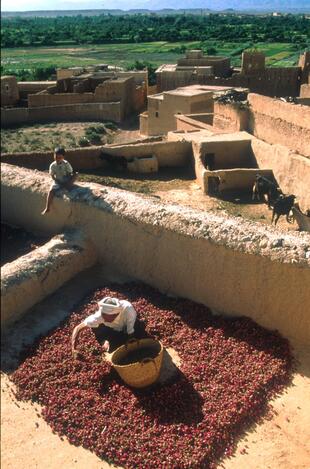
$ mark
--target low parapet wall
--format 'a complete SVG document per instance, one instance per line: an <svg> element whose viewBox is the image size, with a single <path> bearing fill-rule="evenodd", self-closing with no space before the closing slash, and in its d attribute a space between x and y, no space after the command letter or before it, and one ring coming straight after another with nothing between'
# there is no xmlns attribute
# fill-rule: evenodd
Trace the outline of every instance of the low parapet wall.
<svg viewBox="0 0 310 469"><path fill-rule="evenodd" d="M283 144L292 151L299 153L310 158L310 106L297 105L284 102L278 99L268 98L268 97L255 94L249 94L248 99L250 106L250 112L249 131L255 136L271 144Z"/></svg>
<svg viewBox="0 0 310 469"><path fill-rule="evenodd" d="M18 82L18 87L20 95L23 98L27 98L28 94L33 94L41 92L52 86L56 86L57 85L57 81L35 81L33 82Z"/></svg>
<svg viewBox="0 0 310 469"><path fill-rule="evenodd" d="M161 142L156 142L133 144L116 145L103 147L103 151L108 154L116 156L122 156L128 159L136 157L143 157L149 155L155 155L158 161L159 167L176 167L185 165L189 163L192 152L191 142L175 142L159 141Z"/></svg>
<svg viewBox="0 0 310 469"><path fill-rule="evenodd" d="M51 241L32 252L19 258L13 262L4 265L1 271L1 327L5 327L19 319L24 315L27 310L53 292L78 273L94 264L96 260L96 252L91 243L86 241L83 234L77 231L72 231L59 236L55 236Z"/></svg>
<svg viewBox="0 0 310 469"><path fill-rule="evenodd" d="M189 298L228 315L247 315L267 328L276 328L284 335L303 342L310 342L310 320L309 315L310 293L310 236L306 233L284 233L271 227L235 218L173 205L163 205L154 198L93 184L76 189L66 196L57 197L50 214L42 218L40 212L43 207L49 180L44 174L21 168L13 168L4 164L2 168L2 215L4 221L22 226L30 230L39 230L53 234L70 227L82 227L86 235L97 248L98 259L108 268L112 266L128 276L145 282L167 293Z"/></svg>
<svg viewBox="0 0 310 469"><path fill-rule="evenodd" d="M182 166L189 162L191 154L191 143L187 142L173 142L153 141L157 139L149 139L152 141L134 143L122 145L112 145L84 148L70 149L66 150L66 157L69 161L75 170L94 169L101 167L105 164L100 157L101 152L117 156L121 156L129 159L142 157L151 155L155 155L158 161L160 167ZM53 152L23 152L19 153L1 154L1 162L23 167L31 169L46 170L53 160Z"/></svg>
<svg viewBox="0 0 310 469"><path fill-rule="evenodd" d="M28 108L1 108L1 127L3 128L21 124L28 123L29 121L29 117Z"/></svg>
<svg viewBox="0 0 310 469"><path fill-rule="evenodd" d="M61 105L65 105L87 103L94 103L94 93L73 93L39 94L28 94L28 108L47 107L52 107Z"/></svg>
<svg viewBox="0 0 310 469"><path fill-rule="evenodd" d="M273 171L268 169L262 170L255 168L235 168L233 169L228 169L211 171L205 170L203 172L203 191L208 194L208 177L219 177L219 185L218 189L220 193L224 191L237 190L245 190L247 191L252 190L257 174L269 178L271 181L273 178Z"/></svg>
<svg viewBox="0 0 310 469"><path fill-rule="evenodd" d="M18 124L22 124L41 123L54 121L56 122L61 121L104 120L110 120L118 123L122 121L124 117L123 109L120 102L114 102L110 103L91 103L69 104L65 105L28 108L15 108L11 109L1 108L1 127L7 127Z"/></svg>
<svg viewBox="0 0 310 469"><path fill-rule="evenodd" d="M46 152L32 152L10 153L1 155L1 162L32 169L47 170L53 161L53 152L44 151ZM100 146L101 147L94 147L71 149L66 149L66 157L69 161L75 170L90 169L95 169L103 166L103 162L99 157L104 147Z"/></svg>
<svg viewBox="0 0 310 469"><path fill-rule="evenodd" d="M175 115L177 131L184 130L184 131L195 130L202 130L202 129L211 131L209 133L213 132L212 124L213 120L213 113L206 113L204 114L191 114L187 115L179 114Z"/></svg>

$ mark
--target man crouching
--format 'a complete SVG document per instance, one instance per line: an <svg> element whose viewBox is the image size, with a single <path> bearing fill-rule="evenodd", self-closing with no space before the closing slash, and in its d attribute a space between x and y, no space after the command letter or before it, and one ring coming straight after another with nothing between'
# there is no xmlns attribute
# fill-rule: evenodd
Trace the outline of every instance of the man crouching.
<svg viewBox="0 0 310 469"><path fill-rule="evenodd" d="M76 342L79 334L84 328L89 327L94 329L95 336L101 344L104 340L103 347L104 351L110 351L110 341L113 349L114 349L123 344L131 337L145 333L144 326L140 321L136 322L137 314L134 308L130 302L125 300L120 300L116 298L106 297L98 302L98 310L93 314L89 316L82 322L74 328L72 335L72 353L75 358L78 353L76 346Z"/></svg>
<svg viewBox="0 0 310 469"><path fill-rule="evenodd" d="M54 181L52 184L48 193L45 209L41 212L43 216L44 215L49 212L56 191L60 189L64 189L71 190L75 181L77 177L77 173L74 172L72 167L69 162L64 159L65 153L65 149L60 147L56 147L54 151L54 162L50 165L49 169L49 173Z"/></svg>

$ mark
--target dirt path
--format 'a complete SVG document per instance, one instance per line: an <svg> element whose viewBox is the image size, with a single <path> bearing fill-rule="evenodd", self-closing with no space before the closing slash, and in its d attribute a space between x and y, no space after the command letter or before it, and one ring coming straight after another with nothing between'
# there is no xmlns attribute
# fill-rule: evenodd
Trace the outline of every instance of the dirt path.
<svg viewBox="0 0 310 469"><path fill-rule="evenodd" d="M222 468L231 469L310 469L310 448L306 446L310 440L310 400L310 350L294 343L294 352L298 362L297 369L292 383L283 394L274 400L273 405L275 413L270 420L265 420L250 431L240 440L234 456L222 463ZM13 388L6 374L2 372L1 381L1 427L2 469L23 469L28 467L32 469L55 469L60 467L82 469L106 469L110 466L85 449L73 446L53 433L48 425L40 417L40 406L25 402L17 402L12 392ZM40 333L44 334L61 320L84 295L104 282L106 275L100 266L79 275L46 300L36 306L22 323L18 327L11 330L8 338L3 341L3 360L6 366L13 366L21 345L30 342ZM115 274L114 280L127 280Z"/></svg>
<svg viewBox="0 0 310 469"><path fill-rule="evenodd" d="M246 195L239 198L237 195L224 199L209 196L203 193L199 185L194 181L180 181L179 188L174 180L174 188L167 187L163 190L154 191L154 195L158 196L163 202L170 203L174 203L191 207L200 210L207 210L224 211L231 215L248 219L264 224L270 225L271 221L272 211L268 209L267 205L263 203L255 204L250 200L251 196ZM299 229L296 222L292 224L288 223L283 215L278 221L277 226L280 230L287 231Z"/></svg>
<svg viewBox="0 0 310 469"><path fill-rule="evenodd" d="M113 144L123 144L133 142L142 138L141 137L139 131L140 130L123 130L123 131L116 133L113 138Z"/></svg>

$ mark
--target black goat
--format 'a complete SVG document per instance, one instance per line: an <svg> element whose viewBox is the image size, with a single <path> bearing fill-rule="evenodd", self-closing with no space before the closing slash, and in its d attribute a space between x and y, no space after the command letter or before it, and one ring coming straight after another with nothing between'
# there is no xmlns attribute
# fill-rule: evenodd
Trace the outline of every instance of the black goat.
<svg viewBox="0 0 310 469"><path fill-rule="evenodd" d="M105 153L101 153L100 155L100 159L101 159L107 163L111 168L112 169L121 169L126 170L127 168L127 159L124 157L120 156L116 156L109 154Z"/></svg>
<svg viewBox="0 0 310 469"><path fill-rule="evenodd" d="M296 196L294 195L287 195L289 196L284 196L275 201L273 209L271 224L275 219L275 225L276 225L281 215L286 215L286 219L290 223L289 214L294 205L294 203Z"/></svg>
<svg viewBox="0 0 310 469"><path fill-rule="evenodd" d="M280 199L282 192L278 186L274 182L263 176L257 174L253 187L252 196L252 200L261 200L265 201L265 196L267 196L267 201L269 209L279 197Z"/></svg>

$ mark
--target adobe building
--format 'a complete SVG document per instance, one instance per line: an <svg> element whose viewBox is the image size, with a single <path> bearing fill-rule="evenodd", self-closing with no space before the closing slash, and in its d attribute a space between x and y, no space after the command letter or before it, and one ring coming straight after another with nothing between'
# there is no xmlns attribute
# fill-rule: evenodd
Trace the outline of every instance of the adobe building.
<svg viewBox="0 0 310 469"><path fill-rule="evenodd" d="M57 76L57 82L67 79L83 80L88 77L95 83L96 82L97 84L108 79L123 78L133 77L137 86L147 86L148 80L148 70L138 70L126 71L119 67L114 66L110 66L106 64L101 64L99 65L94 65L86 67L74 67L56 70Z"/></svg>
<svg viewBox="0 0 310 469"><path fill-rule="evenodd" d="M222 86L210 86L190 85L192 86L182 87L169 91L148 96L148 107L146 111L140 115L140 135L163 135L170 131L177 130L177 123L176 116L185 115L189 118L197 119L207 123L211 124L212 120L214 104L213 100L214 96L226 92L231 91L231 88ZM242 89L237 89L237 92L242 92L246 95L248 90Z"/></svg>
<svg viewBox="0 0 310 469"><path fill-rule="evenodd" d="M167 91L182 86L186 86L194 84L207 85L218 85L247 88L252 92L261 94L272 97L298 97L300 94L300 88L302 84L307 83L310 69L310 51L305 52L300 58L298 66L292 67L266 67L265 62L265 55L261 52L255 50L243 51L241 69L237 69L230 67L230 58L220 57L204 57L202 51L191 51L187 52L186 57L179 60L178 63L173 65L169 64L160 66L156 71L157 85L157 92Z"/></svg>
<svg viewBox="0 0 310 469"><path fill-rule="evenodd" d="M18 103L19 99L19 93L17 81L15 76L4 76L2 77L1 78L1 106L12 106Z"/></svg>
<svg viewBox="0 0 310 469"><path fill-rule="evenodd" d="M69 76L61 72L57 81L28 83L20 83L22 101L19 101L19 108L6 109L6 104L13 101L5 101L4 106L1 110L1 123L3 127L17 124L63 120L109 120L119 123L132 113L141 112L146 106L148 71L127 72L103 71L86 72L79 68L78 70L70 69Z"/></svg>
<svg viewBox="0 0 310 469"><path fill-rule="evenodd" d="M204 193L212 195L231 190L251 191L257 174L263 175L275 180L285 194L295 194L301 209L305 213L310 207L310 194L308 189L310 177L310 108L300 103L287 102L283 100L250 93L245 101L238 101L238 96L228 93L217 98L214 103L214 110L207 123L198 116L175 115L178 131L168 133L167 137L168 141L183 142L192 142L197 180ZM309 222L307 217L298 212L303 219Z"/></svg>
<svg viewBox="0 0 310 469"><path fill-rule="evenodd" d="M156 70L157 84L158 91L168 90L193 84L203 84L207 77L216 76L225 77L231 74L230 58L215 56L205 56L201 50L191 50L186 52L186 56L178 60L177 64L166 64L162 65Z"/></svg>
<svg viewBox="0 0 310 469"><path fill-rule="evenodd" d="M254 74L265 70L265 54L261 52L257 51L244 51L242 54L242 62L241 73L245 75L250 74Z"/></svg>
<svg viewBox="0 0 310 469"><path fill-rule="evenodd" d="M230 72L230 59L225 57L215 56L205 56L201 50L192 50L186 52L186 57L178 60L177 66L177 70L183 70L187 68L197 67L199 68L203 67L207 67L211 69L213 75L220 76L229 76Z"/></svg>

